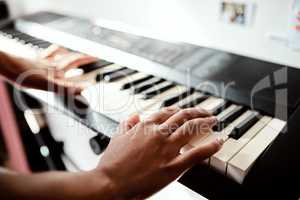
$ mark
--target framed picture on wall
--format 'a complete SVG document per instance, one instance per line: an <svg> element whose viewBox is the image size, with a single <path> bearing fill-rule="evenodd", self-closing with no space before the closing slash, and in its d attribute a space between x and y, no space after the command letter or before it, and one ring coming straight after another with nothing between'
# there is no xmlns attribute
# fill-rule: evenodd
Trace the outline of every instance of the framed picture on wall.
<svg viewBox="0 0 300 200"><path fill-rule="evenodd" d="M255 4L252 2L248 2L240 0L221 0L220 5L220 20L223 22L230 24L234 24L246 26L251 24L253 20L255 8Z"/></svg>

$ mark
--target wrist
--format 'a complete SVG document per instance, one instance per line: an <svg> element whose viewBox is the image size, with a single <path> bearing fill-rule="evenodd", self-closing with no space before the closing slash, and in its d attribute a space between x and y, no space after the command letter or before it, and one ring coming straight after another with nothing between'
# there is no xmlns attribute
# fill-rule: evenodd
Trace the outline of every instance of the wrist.
<svg viewBox="0 0 300 200"><path fill-rule="evenodd" d="M99 199L99 198L103 199L112 200L118 199L123 199L119 192L118 188L118 184L117 184L102 170L97 169L90 172L86 172L90 175L87 176L91 177L89 179L92 186L92 190L88 199Z"/></svg>

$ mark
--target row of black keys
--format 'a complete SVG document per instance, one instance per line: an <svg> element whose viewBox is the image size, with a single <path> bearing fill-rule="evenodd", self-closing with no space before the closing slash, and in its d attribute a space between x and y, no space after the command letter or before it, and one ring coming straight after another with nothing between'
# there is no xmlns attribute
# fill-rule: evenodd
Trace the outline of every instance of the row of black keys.
<svg viewBox="0 0 300 200"><path fill-rule="evenodd" d="M8 38L17 40L25 45L29 45L36 46L42 49L48 48L52 44L46 41L29 35L13 29L2 29L1 32L5 34ZM97 81L103 80L110 82L115 81L126 76L133 75L136 71L125 67L121 67L123 68L113 71L107 72L103 74L98 74L96 78ZM139 87L134 89L133 93L136 94L140 93L148 89L152 86L156 84L162 83L164 81L163 79L155 78L151 76L142 79L134 82L130 85L141 83L144 81L149 81ZM114 63L112 63L104 60L100 60L96 63L86 65L81 67L84 71L86 73L90 72L95 70L109 65ZM173 84L169 84L155 91L150 91L144 94L144 99L148 99L156 95L155 94L163 92L170 88L174 86ZM124 89L129 88L129 83L128 85L124 85Z"/></svg>
<svg viewBox="0 0 300 200"><path fill-rule="evenodd" d="M6 37L13 39L15 39L24 44L24 45L28 45L29 44L33 46L36 46L43 49L47 48L52 44L48 42L31 36L27 34L21 32L13 29L1 29L0 31L6 35Z"/></svg>
<svg viewBox="0 0 300 200"><path fill-rule="evenodd" d="M166 80L149 75L140 79L130 82L124 84L120 89L125 90L130 89L133 94L142 94L143 99L149 99L176 86L176 83L167 82ZM25 45L29 44L33 46L37 46L42 49L47 48L52 44L44 40L33 37L29 35L13 29L4 29L0 31L12 39L16 39L23 42ZM108 82L112 82L137 73L137 71L130 69L126 67L122 67L122 68L103 73L96 76L96 81L98 82L104 80ZM247 110L245 107L239 106L234 110L221 118L218 123L214 128L215 131L222 131L226 127ZM233 138L238 139L252 126L259 120L259 114L253 114L236 127L235 127L230 135ZM194 89L190 89L176 96L168 98L162 102L161 106L164 107L170 106L191 95L196 91ZM105 60L100 60L95 63L87 65L81 67L86 74L100 68L113 64ZM207 94L194 99L193 99L180 107L185 108L193 107L197 105L205 100L211 96ZM216 109L213 113L215 115L219 114L231 104L229 102L225 102L220 108ZM157 83L162 85L160 87L156 87ZM165 82L167 84L161 84Z"/></svg>
<svg viewBox="0 0 300 200"><path fill-rule="evenodd" d="M122 85L121 90L125 90L130 89L132 94L142 94L143 99L149 99L176 86L176 84L167 81L150 75L131 82L128 82ZM238 106L230 112L220 118L218 124L214 127L214 131L221 131L225 128L244 113L247 111L247 108L242 106ZM234 128L229 136L235 139L239 139L244 133L258 121L260 117L257 112L254 112L241 123ZM123 67L122 68L101 74L97 74L97 81L105 80L106 81L115 81L138 72L133 70ZM197 90L193 89L190 89L180 94L172 97L165 100L161 103L161 107L165 107L170 106L193 94ZM206 94L193 99L180 106L183 108L193 107L208 99L211 95ZM223 105L213 111L214 116L219 114L232 104L226 100ZM160 87L156 87L157 83L163 85ZM161 84L165 82L167 84Z"/></svg>

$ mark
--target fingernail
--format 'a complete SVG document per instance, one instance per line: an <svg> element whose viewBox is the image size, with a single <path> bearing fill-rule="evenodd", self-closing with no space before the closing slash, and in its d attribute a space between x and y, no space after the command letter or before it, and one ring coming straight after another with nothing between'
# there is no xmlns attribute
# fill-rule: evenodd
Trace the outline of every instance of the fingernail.
<svg viewBox="0 0 300 200"><path fill-rule="evenodd" d="M217 117L213 116L211 117L208 118L208 119L211 124L212 122L212 124L217 122Z"/></svg>
<svg viewBox="0 0 300 200"><path fill-rule="evenodd" d="M173 110L179 110L181 108L178 106L170 106L169 108Z"/></svg>
<svg viewBox="0 0 300 200"><path fill-rule="evenodd" d="M170 107L166 107L166 111L173 112L175 112L179 110L181 108L177 106L168 106Z"/></svg>
<svg viewBox="0 0 300 200"><path fill-rule="evenodd" d="M139 112L138 114L137 112L132 114L128 117L131 118L140 118Z"/></svg>

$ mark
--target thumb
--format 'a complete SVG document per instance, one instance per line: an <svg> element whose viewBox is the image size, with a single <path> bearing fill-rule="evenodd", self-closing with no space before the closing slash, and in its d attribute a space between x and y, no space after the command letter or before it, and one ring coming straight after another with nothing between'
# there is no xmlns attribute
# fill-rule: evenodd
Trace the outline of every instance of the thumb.
<svg viewBox="0 0 300 200"><path fill-rule="evenodd" d="M184 153L175 159L177 159L176 162L176 164L181 170L185 170L190 168L197 164L201 163L201 162L210 157L220 150L224 142L224 140L222 139L216 139L215 141L196 147Z"/></svg>

